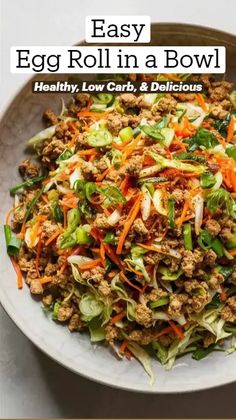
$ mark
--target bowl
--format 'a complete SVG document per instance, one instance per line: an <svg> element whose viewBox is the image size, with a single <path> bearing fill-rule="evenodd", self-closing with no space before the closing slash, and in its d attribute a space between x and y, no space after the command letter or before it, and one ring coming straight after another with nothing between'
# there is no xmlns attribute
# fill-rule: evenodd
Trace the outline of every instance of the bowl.
<svg viewBox="0 0 236 420"><path fill-rule="evenodd" d="M177 361L171 371L167 371L154 359L152 363L156 379L154 384L150 386L146 373L137 361L118 360L104 345L92 345L86 334L71 334L66 328L56 324L41 310L39 302L32 298L26 285L22 290L18 290L16 284L16 277L5 249L3 230L1 228L0 247L0 300L7 313L24 334L42 351L65 367L79 374L96 381L112 386L134 391L153 393L171 393L196 391L233 382L236 378L236 354L228 356L220 352L213 353L200 362L195 361L189 356L185 356ZM41 116L45 109L50 108L59 110L61 94L33 94L31 87L32 80L62 80L67 75L37 75L26 84L15 96L5 112L0 123L0 131L1 135L0 144L1 218L3 224L5 216L12 202L8 189L18 181L17 168L19 163L25 156L25 141L42 128ZM227 49L227 70L226 79L236 83L236 36L208 28L191 25L166 23L152 25L152 45L199 45L225 45Z"/></svg>

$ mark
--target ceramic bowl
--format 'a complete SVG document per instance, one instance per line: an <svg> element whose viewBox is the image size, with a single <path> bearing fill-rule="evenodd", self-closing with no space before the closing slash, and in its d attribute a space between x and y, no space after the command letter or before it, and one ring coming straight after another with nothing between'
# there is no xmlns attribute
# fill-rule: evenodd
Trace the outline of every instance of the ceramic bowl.
<svg viewBox="0 0 236 420"><path fill-rule="evenodd" d="M16 286L16 277L6 252L3 231L1 227L0 250L0 299L3 306L13 321L21 330L35 345L49 356L67 368L90 379L112 386L129 390L153 393L173 393L200 390L232 382L236 379L236 354L228 356L220 352L213 353L200 362L193 361L190 356L183 357L177 362L171 371L167 371L155 360L151 361L157 379L151 388L147 376L143 369L137 361L117 360L111 352L104 346L92 345L86 334L71 334L66 327L58 325L45 315L38 301L32 298L26 285L19 291ZM45 109L50 108L59 110L61 95L47 94L32 94L31 80L16 94L2 118L0 125L0 169L1 203L0 209L2 225L6 213L11 206L12 200L7 189L18 181L18 164L25 156L25 141L42 128L41 116ZM189 25L173 24L152 24L152 45L225 45L227 49L227 70L226 79L236 83L236 37L228 34L207 28ZM61 79L62 75L37 75L34 80L50 80Z"/></svg>

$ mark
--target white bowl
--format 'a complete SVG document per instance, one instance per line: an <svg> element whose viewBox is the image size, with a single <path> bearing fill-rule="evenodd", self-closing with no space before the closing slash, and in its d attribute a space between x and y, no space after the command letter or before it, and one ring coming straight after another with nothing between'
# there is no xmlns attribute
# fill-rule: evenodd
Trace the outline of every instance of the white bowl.
<svg viewBox="0 0 236 420"><path fill-rule="evenodd" d="M178 360L171 371L166 371L154 358L152 363L156 379L154 384L150 387L147 375L135 358L130 361L116 359L109 349L101 345L92 345L86 334L70 333L67 328L57 324L44 314L38 301L31 296L26 285L19 291L16 285L16 277L6 252L3 231L1 227L0 248L0 300L7 313L26 336L40 349L59 363L71 370L86 377L105 384L130 390L154 393L170 393L200 390L232 382L236 379L236 354L229 356L220 352L211 353L206 359L198 362L186 356ZM42 127L41 118L43 111L49 107L54 109L60 107L60 96L36 94L31 93L31 81L15 96L0 123L1 140L0 145L1 218L3 224L5 215L11 206L12 199L9 195L8 188L17 182L17 167L24 155L25 141ZM165 24L154 24L153 29L152 44L163 45L222 45L227 44L230 56L229 69L235 73L235 37L205 28L201 28L187 25ZM50 80L61 79L61 75L40 76L33 78L39 80ZM231 72L227 79L232 80Z"/></svg>

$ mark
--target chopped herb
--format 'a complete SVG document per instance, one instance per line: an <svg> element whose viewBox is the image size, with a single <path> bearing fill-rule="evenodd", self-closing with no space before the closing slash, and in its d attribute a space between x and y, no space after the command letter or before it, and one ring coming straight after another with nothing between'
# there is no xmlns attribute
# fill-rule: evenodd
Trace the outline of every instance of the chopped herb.
<svg viewBox="0 0 236 420"><path fill-rule="evenodd" d="M21 244L21 240L14 235L9 225L4 225L4 230L5 238L7 249L8 254L11 256L16 256L18 255Z"/></svg>

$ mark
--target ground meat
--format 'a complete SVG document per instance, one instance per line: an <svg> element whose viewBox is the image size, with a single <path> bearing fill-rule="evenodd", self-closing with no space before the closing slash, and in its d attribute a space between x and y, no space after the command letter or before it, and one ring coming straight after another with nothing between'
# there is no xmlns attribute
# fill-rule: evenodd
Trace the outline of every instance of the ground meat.
<svg viewBox="0 0 236 420"><path fill-rule="evenodd" d="M212 76L208 74L204 74L200 75L200 80L203 84L206 89L207 89L211 86L211 82Z"/></svg>
<svg viewBox="0 0 236 420"><path fill-rule="evenodd" d="M221 238L223 242L227 242L231 240L233 237L233 235L230 228L226 227L224 227L220 232L220 238Z"/></svg>
<svg viewBox="0 0 236 420"><path fill-rule="evenodd" d="M130 175L136 177L138 177L140 172L142 168L143 162L143 156L139 155L136 155L132 157L131 158L127 163L125 168L125 172Z"/></svg>
<svg viewBox="0 0 236 420"><path fill-rule="evenodd" d="M155 334L150 328L143 330L133 330L129 335L129 340L136 342L142 345L147 345L151 343L151 342L155 340Z"/></svg>
<svg viewBox="0 0 236 420"><path fill-rule="evenodd" d="M236 323L236 296L231 296L227 301L225 306L222 310L221 312L221 316L224 320L229 322Z"/></svg>
<svg viewBox="0 0 236 420"><path fill-rule="evenodd" d="M65 148L65 146L62 141L57 139L54 139L44 147L41 153L42 157L42 161L45 163L50 163L50 161L55 161L64 150Z"/></svg>
<svg viewBox="0 0 236 420"><path fill-rule="evenodd" d="M193 296L188 300L188 304L186 306L186 310L188 314L190 314L194 312L197 313L201 312L206 305L210 302L211 298L208 292L205 295Z"/></svg>
<svg viewBox="0 0 236 420"><path fill-rule="evenodd" d="M188 281L185 281L184 285L185 291L191 295L191 294L195 294L198 291L202 289L206 290L206 291L208 290L208 286L206 282L202 281L200 281L200 282L194 279L192 279Z"/></svg>
<svg viewBox="0 0 236 420"><path fill-rule="evenodd" d="M56 274L57 272L58 267L59 265L58 263L54 264L50 262L48 262L45 268L44 274L46 275L44 276L51 276Z"/></svg>
<svg viewBox="0 0 236 420"><path fill-rule="evenodd" d="M43 115L43 119L44 119L48 126L56 125L58 122L58 118L56 114L51 110L46 110Z"/></svg>
<svg viewBox="0 0 236 420"><path fill-rule="evenodd" d="M151 104L145 101L144 97L145 96L141 95L137 98L137 102L136 106L141 109L149 109L151 108Z"/></svg>
<svg viewBox="0 0 236 420"><path fill-rule="evenodd" d="M132 230L136 233L142 238L148 235L148 230L145 226L141 218L137 218L134 222L133 225Z"/></svg>
<svg viewBox="0 0 236 420"><path fill-rule="evenodd" d="M222 228L226 228L226 227L230 229L232 231L236 231L236 224L232 219L227 216L225 217L223 217L218 220L218 221L220 224Z"/></svg>
<svg viewBox="0 0 236 420"><path fill-rule="evenodd" d="M20 174L24 177L37 177L39 174L39 169L37 165L33 163L32 163L27 159L25 159L19 166L19 170Z"/></svg>
<svg viewBox="0 0 236 420"><path fill-rule="evenodd" d="M30 292L33 294L39 295L43 293L43 287L39 279L37 278L33 279L32 279L30 283Z"/></svg>
<svg viewBox="0 0 236 420"><path fill-rule="evenodd" d="M216 337L211 333L209 331L203 339L203 346L204 348L208 348L210 345L215 343L216 339Z"/></svg>
<svg viewBox="0 0 236 420"><path fill-rule="evenodd" d="M205 256L204 255L204 260L205 264L209 266L210 267L214 267L216 262L217 256L215 252L211 249L209 249L208 251L207 249Z"/></svg>
<svg viewBox="0 0 236 420"><path fill-rule="evenodd" d="M68 327L70 331L71 332L81 330L83 326L83 322L80 319L80 317L78 313L74 313L71 317L69 321Z"/></svg>
<svg viewBox="0 0 236 420"><path fill-rule="evenodd" d="M75 98L76 104L77 104L82 108L86 107L90 98L90 95L85 93L80 93L76 94Z"/></svg>
<svg viewBox="0 0 236 420"><path fill-rule="evenodd" d="M154 252L148 252L144 257L144 259L147 264L154 265L160 261L163 257L163 254L158 253Z"/></svg>
<svg viewBox="0 0 236 420"><path fill-rule="evenodd" d="M232 88L232 84L228 82L224 81L219 81L221 82L216 82L212 83L211 87L209 87L209 92L211 101L214 102L218 102L223 101L223 100L228 98L230 89Z"/></svg>
<svg viewBox="0 0 236 420"><path fill-rule="evenodd" d="M20 225L18 224L22 224L26 213L26 207L25 205L21 205L14 210L13 214L13 218L11 222L11 225L13 229L15 229Z"/></svg>
<svg viewBox="0 0 236 420"><path fill-rule="evenodd" d="M60 306L57 313L57 320L61 322L62 322L66 321L71 318L73 312L73 308L71 307Z"/></svg>
<svg viewBox="0 0 236 420"><path fill-rule="evenodd" d="M137 104L137 98L134 94L130 93L125 93L119 96L119 101L122 107L126 108L124 109L131 108L132 108L136 106Z"/></svg>
<svg viewBox="0 0 236 420"><path fill-rule="evenodd" d="M228 113L228 110L223 109L222 105L220 104L216 105L215 105L211 108L210 113L214 118L216 118L224 120L226 117Z"/></svg>
<svg viewBox="0 0 236 420"><path fill-rule="evenodd" d="M51 294L49 294L45 296L42 298L42 301L43 305L48 306L50 306L52 304L53 300L53 298Z"/></svg>
<svg viewBox="0 0 236 420"><path fill-rule="evenodd" d="M105 269L101 267L97 267L90 270L85 270L87 271L82 272L81 276L83 280L88 281L92 280L96 283L100 283L103 279L104 281Z"/></svg>
<svg viewBox="0 0 236 420"><path fill-rule="evenodd" d="M174 189L171 195L172 197L177 203L187 199L190 199L190 193L186 190L182 190L179 188L175 188L177 189Z"/></svg>
<svg viewBox="0 0 236 420"><path fill-rule="evenodd" d="M118 136L119 132L123 127L122 121L121 118L121 114L119 113L112 113L108 115L107 120L107 127L110 132L115 136Z"/></svg>
<svg viewBox="0 0 236 420"><path fill-rule="evenodd" d="M48 239L54 234L58 231L58 225L53 222L49 220L47 220L43 222L42 227L42 232L44 236L44 240L46 241Z"/></svg>
<svg viewBox="0 0 236 420"><path fill-rule="evenodd" d="M33 268L33 265L28 271L27 269L26 279L25 277L26 284L30 285L32 281L38 278L38 275L36 271L35 264Z"/></svg>
<svg viewBox="0 0 236 420"><path fill-rule="evenodd" d="M162 298L162 297L166 297L168 295L167 291L164 290L158 287L157 289L151 289L153 290L149 293L144 295L145 300L147 301L151 301L153 302L158 300Z"/></svg>
<svg viewBox="0 0 236 420"><path fill-rule="evenodd" d="M149 123L154 123L158 121L163 118L159 112L155 112L155 114L153 114L151 110L147 109L142 109L138 116L141 123L142 119L146 119Z"/></svg>
<svg viewBox="0 0 236 420"><path fill-rule="evenodd" d="M118 182L120 179L120 174L114 169L115 170L110 170L106 176L106 180L108 180L114 182Z"/></svg>
<svg viewBox="0 0 236 420"><path fill-rule="evenodd" d="M93 226L100 229L109 229L111 226L107 220L107 217L103 214L99 214L99 212L96 216L96 217L93 223Z"/></svg>
<svg viewBox="0 0 236 420"><path fill-rule="evenodd" d="M221 227L219 223L215 220L213 219L209 219L208 221L207 219L206 226L205 224L207 230L208 230L210 234L214 237L218 235L221 229Z"/></svg>
<svg viewBox="0 0 236 420"><path fill-rule="evenodd" d="M136 308L135 318L136 322L143 326L147 328L148 327L151 325L152 321L152 312L149 308L142 304L138 304Z"/></svg>
<svg viewBox="0 0 236 420"><path fill-rule="evenodd" d="M157 113L165 114L166 113L173 113L173 111L175 111L177 103L177 101L169 94L166 95L166 96L160 99L157 103L153 105L152 109L152 113L155 115Z"/></svg>
<svg viewBox="0 0 236 420"><path fill-rule="evenodd" d="M175 336L176 337L174 333L169 333L168 335L164 335L160 337L158 337L158 343L159 341L161 345L165 347L169 347L171 343L175 340Z"/></svg>
<svg viewBox="0 0 236 420"><path fill-rule="evenodd" d="M175 319L177 317L181 315L182 308L185 302L186 303L188 299L188 297L187 295L183 293L177 294L178 293L174 293L170 295L170 301L168 309L168 314L171 318Z"/></svg>
<svg viewBox="0 0 236 420"><path fill-rule="evenodd" d="M122 115L121 118L123 127L132 126L130 127L135 128L139 125L140 121L140 115L130 114L126 114L128 115Z"/></svg>
<svg viewBox="0 0 236 420"><path fill-rule="evenodd" d="M104 296L106 296L110 295L111 291L111 289L108 282L106 280L102 280L99 285L98 288L99 292Z"/></svg>
<svg viewBox="0 0 236 420"><path fill-rule="evenodd" d="M118 338L118 330L113 324L109 323L106 327L105 329L106 333L105 337L106 341L112 344L114 343L114 340Z"/></svg>
<svg viewBox="0 0 236 420"><path fill-rule="evenodd" d="M204 256L203 252L197 249L193 252L188 250L184 250L183 253L183 257L181 263L181 267L187 277L192 277L197 264L201 262L202 262Z"/></svg>
<svg viewBox="0 0 236 420"><path fill-rule="evenodd" d="M104 157L102 157L99 161L95 163L95 165L97 169L100 173L104 172L108 167L106 158Z"/></svg>
<svg viewBox="0 0 236 420"><path fill-rule="evenodd" d="M73 135L69 129L67 123L65 121L61 121L60 124L57 125L55 129L55 136L57 139L61 139L64 143L65 142L71 139L72 135Z"/></svg>
<svg viewBox="0 0 236 420"><path fill-rule="evenodd" d="M86 180L94 180L95 178L99 173L99 172L96 166L91 162L82 162L81 166L81 170L83 175Z"/></svg>
<svg viewBox="0 0 236 420"><path fill-rule="evenodd" d="M190 102L195 100L195 94L189 93L173 93L173 96L180 102Z"/></svg>
<svg viewBox="0 0 236 420"><path fill-rule="evenodd" d="M210 288L214 290L217 290L219 287L224 281L224 276L218 272L216 271L214 271L211 275L209 280L208 283Z"/></svg>
<svg viewBox="0 0 236 420"><path fill-rule="evenodd" d="M24 256L19 256L19 264L21 271L26 272L31 270L35 268L35 260L33 259L29 259L29 261L26 257L28 256L24 254Z"/></svg>

